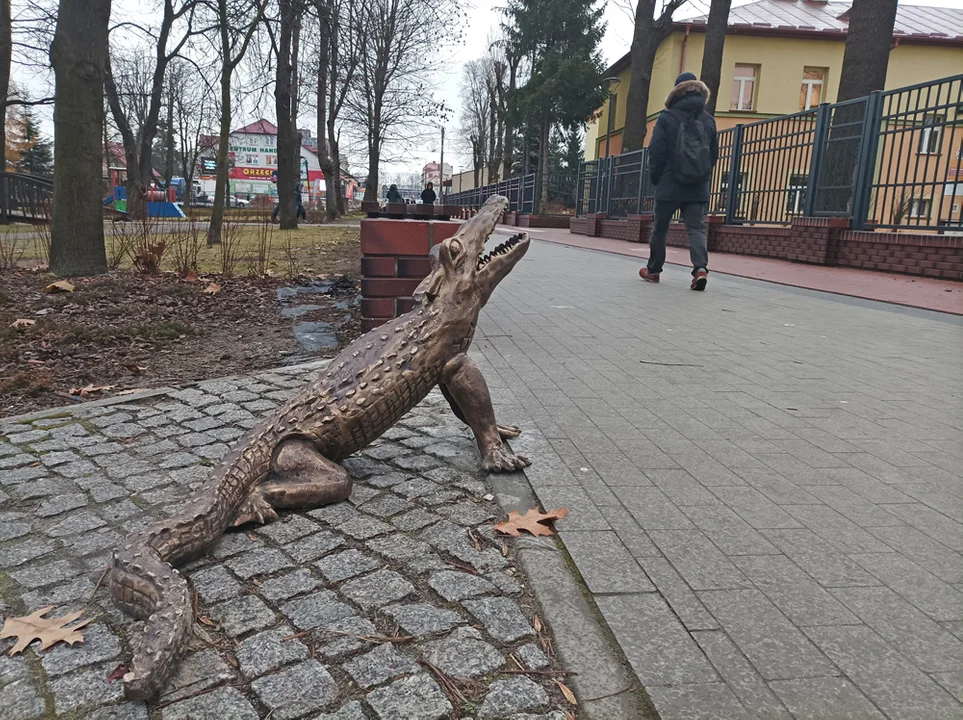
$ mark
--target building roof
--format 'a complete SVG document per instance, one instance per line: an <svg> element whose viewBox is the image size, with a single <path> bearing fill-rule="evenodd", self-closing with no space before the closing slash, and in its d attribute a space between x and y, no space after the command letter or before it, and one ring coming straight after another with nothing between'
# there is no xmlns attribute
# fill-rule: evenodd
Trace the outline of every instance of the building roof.
<svg viewBox="0 0 963 720"><path fill-rule="evenodd" d="M278 131L277 126L267 120L262 118L262 119L236 130L231 134L252 134L277 135Z"/></svg>
<svg viewBox="0 0 963 720"><path fill-rule="evenodd" d="M824 34L845 36L848 29L848 16L851 6L851 2L826 2L819 0L757 0L751 3L730 9L728 25L730 32L750 30L784 33ZM963 43L963 9L899 4L894 29L894 38L936 41L955 41ZM679 26L705 26L708 16L701 16L674 23Z"/></svg>
<svg viewBox="0 0 963 720"><path fill-rule="evenodd" d="M828 2L820 0L756 0L750 3L732 8L728 20L728 34L741 34L845 37L848 30L848 16L852 2ZM918 43L963 45L963 9L899 4L894 29L894 39ZM673 26L678 29L689 28L699 31L704 30L708 17L704 15L674 22ZM618 73L630 65L631 53L626 53L607 70L607 75Z"/></svg>

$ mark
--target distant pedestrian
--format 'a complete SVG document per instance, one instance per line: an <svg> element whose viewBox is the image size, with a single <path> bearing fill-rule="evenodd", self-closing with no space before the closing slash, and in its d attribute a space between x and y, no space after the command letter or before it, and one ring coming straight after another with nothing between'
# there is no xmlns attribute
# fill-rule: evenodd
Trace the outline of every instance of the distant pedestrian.
<svg viewBox="0 0 963 720"><path fill-rule="evenodd" d="M304 187L302 182L299 180L296 184L295 188L297 211L297 218L307 222L307 217L306 210L302 202L302 195ZM276 222L280 209L280 201L279 198L275 205L272 215L272 222Z"/></svg>
<svg viewBox="0 0 963 720"><path fill-rule="evenodd" d="M650 252L647 266L639 271L640 277L649 282L658 283L665 262L667 232L672 217L679 208L688 233L690 258L693 267L690 289L701 291L707 286L708 256L705 217L710 195L710 178L718 157L718 135L713 117L705 111L705 104L709 97L709 90L694 74L687 72L679 75L665 102L665 110L658 118L648 147L650 178L655 187L655 216L653 232L649 244Z"/></svg>
<svg viewBox="0 0 963 720"><path fill-rule="evenodd" d="M396 184L390 184L387 194L387 203L403 203L404 199L398 189Z"/></svg>
<svg viewBox="0 0 963 720"><path fill-rule="evenodd" d="M421 199L423 204L434 204L437 197L436 193L433 189L433 182L428 182L426 187L421 194Z"/></svg>

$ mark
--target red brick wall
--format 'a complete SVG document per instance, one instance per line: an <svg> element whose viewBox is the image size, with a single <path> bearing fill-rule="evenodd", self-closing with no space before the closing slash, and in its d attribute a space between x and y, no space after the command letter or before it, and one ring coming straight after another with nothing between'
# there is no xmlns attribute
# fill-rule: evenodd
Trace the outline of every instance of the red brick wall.
<svg viewBox="0 0 963 720"><path fill-rule="evenodd" d="M911 274L959 281L963 279L963 237L920 234L845 231L839 237L837 264L843 266Z"/></svg>
<svg viewBox="0 0 963 720"><path fill-rule="evenodd" d="M531 215L519 214L517 224L522 227L545 228L553 228L570 229L570 224L571 216L563 215Z"/></svg>
<svg viewBox="0 0 963 720"><path fill-rule="evenodd" d="M590 214L588 215L575 217L571 218L569 227L570 232L592 236L600 236L600 225L604 215L600 214Z"/></svg>
<svg viewBox="0 0 963 720"><path fill-rule="evenodd" d="M425 221L381 218L369 218L361 220L361 266L362 274L361 289L362 331L368 331L410 310L413 306L411 294L430 269L428 256L431 247L454 235L461 224L454 222L429 220Z"/></svg>

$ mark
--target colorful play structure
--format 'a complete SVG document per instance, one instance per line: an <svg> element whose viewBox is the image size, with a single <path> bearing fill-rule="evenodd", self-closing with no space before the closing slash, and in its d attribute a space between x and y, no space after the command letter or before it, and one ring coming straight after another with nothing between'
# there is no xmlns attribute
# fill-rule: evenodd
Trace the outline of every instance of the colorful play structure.
<svg viewBox="0 0 963 720"><path fill-rule="evenodd" d="M166 188L148 188L142 186L140 192L147 198L147 217L168 218L185 218L186 216L177 201L177 187L172 179L171 187ZM110 195L104 199L104 207L112 205L114 210L125 215L127 208L126 169L112 166L109 170L109 177L112 190Z"/></svg>

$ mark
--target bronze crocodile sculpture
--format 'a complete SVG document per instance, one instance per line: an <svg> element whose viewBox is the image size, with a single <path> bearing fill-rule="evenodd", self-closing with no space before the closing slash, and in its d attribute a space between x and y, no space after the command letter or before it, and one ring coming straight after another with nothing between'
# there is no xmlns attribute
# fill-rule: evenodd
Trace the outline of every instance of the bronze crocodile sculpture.
<svg viewBox="0 0 963 720"><path fill-rule="evenodd" d="M439 384L454 413L472 429L486 471L516 471L530 462L506 448L501 439L518 435L518 428L497 426L484 376L467 355L480 311L497 285L527 251L529 239L521 233L483 257L486 242L509 202L495 195L456 234L432 249L432 270L414 293L420 304L410 312L354 341L328 365L322 376L302 390L239 441L183 511L133 535L114 551L109 588L118 606L147 623L143 634L136 642L130 669L123 678L128 699L150 699L164 688L187 645L194 619L188 582L172 567L199 555L220 538L229 525L275 518L281 508L312 508L347 499L353 480L339 461L372 443Z"/></svg>

